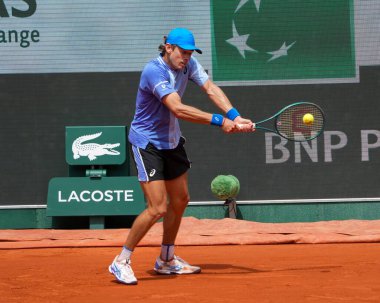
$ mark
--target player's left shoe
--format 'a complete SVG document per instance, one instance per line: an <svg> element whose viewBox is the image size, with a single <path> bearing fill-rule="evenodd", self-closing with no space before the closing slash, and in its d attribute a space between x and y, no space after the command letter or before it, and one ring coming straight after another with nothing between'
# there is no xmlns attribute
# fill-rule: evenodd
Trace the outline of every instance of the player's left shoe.
<svg viewBox="0 0 380 303"><path fill-rule="evenodd" d="M135 285L138 283L130 264L132 264L130 260L117 261L118 256L116 256L114 260L110 266L109 267L109 272L114 275L119 282L130 285Z"/></svg>
<svg viewBox="0 0 380 303"><path fill-rule="evenodd" d="M154 268L155 272L159 274L163 274L167 275L174 274L194 274L199 273L201 272L201 268L197 266L193 266L188 263L179 257L178 256L174 256L174 258L170 261L166 262L161 260L160 256L156 260Z"/></svg>

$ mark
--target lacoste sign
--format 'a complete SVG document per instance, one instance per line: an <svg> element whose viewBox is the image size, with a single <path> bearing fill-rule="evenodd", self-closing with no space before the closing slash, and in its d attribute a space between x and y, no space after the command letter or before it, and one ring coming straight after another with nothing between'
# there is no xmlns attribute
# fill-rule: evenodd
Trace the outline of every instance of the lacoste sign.
<svg viewBox="0 0 380 303"><path fill-rule="evenodd" d="M68 164L73 165L115 165L124 163L126 159L126 126L76 126L74 127L66 127L66 160Z"/></svg>
<svg viewBox="0 0 380 303"><path fill-rule="evenodd" d="M102 144L92 143L84 143L87 141L95 139L101 136L102 132L98 133L81 136L74 140L72 146L73 158L78 159L82 156L87 156L90 161L94 161L97 157L107 155L120 155L120 153L113 148L119 147L120 143L111 144L109 143Z"/></svg>
<svg viewBox="0 0 380 303"><path fill-rule="evenodd" d="M131 202L135 200L133 200L134 194L134 190L125 190L106 190L104 191L100 190L88 191L90 190L85 190L78 192L74 190L71 191L68 196L60 190L58 192L58 203L82 202L93 202L97 203L102 202Z"/></svg>
<svg viewBox="0 0 380 303"><path fill-rule="evenodd" d="M47 211L47 216L88 216L99 215L103 216L110 215L136 215L145 209L145 203L144 196L137 178L131 176L129 177L104 177L97 179L92 179L88 177L62 177L52 178L49 183Z"/></svg>

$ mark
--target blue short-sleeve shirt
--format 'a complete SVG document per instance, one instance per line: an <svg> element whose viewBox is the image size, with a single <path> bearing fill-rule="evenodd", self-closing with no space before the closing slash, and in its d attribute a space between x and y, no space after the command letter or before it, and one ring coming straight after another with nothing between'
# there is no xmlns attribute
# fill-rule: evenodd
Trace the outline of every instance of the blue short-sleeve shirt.
<svg viewBox="0 0 380 303"><path fill-rule="evenodd" d="M160 55L159 57L151 61L147 64L142 72L136 100L136 109L133 121L132 121L129 134L129 141L134 145L141 148L146 148L149 142L159 149L173 149L178 145L181 134L178 120L174 115L162 102L162 98L167 95L176 92L182 97L185 91L189 79L201 87L208 79L208 76L199 62L193 57L190 58L189 62L184 69L178 70L172 70Z"/></svg>

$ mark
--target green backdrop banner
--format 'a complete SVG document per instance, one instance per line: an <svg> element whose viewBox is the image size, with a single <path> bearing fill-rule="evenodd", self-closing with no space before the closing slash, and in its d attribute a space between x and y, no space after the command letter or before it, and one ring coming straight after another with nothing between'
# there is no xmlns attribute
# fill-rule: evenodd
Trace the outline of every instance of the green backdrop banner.
<svg viewBox="0 0 380 303"><path fill-rule="evenodd" d="M65 178L54 178L49 181L47 212L47 216L94 216L117 215L138 215L145 207L144 196L136 177L109 177L97 178L75 177L69 177Z"/></svg>
<svg viewBox="0 0 380 303"><path fill-rule="evenodd" d="M334 0L328 1L310 0L306 1L302 0L285 1L281 0L261 1L231 1L211 0L213 55L213 76L215 81L272 80L341 78L356 78L353 14L353 5L352 0Z"/></svg>

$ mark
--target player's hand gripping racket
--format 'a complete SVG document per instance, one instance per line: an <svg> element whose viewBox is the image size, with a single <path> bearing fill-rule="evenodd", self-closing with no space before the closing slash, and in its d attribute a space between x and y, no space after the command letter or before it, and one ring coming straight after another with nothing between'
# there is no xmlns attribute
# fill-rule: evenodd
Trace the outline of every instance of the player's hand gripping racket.
<svg viewBox="0 0 380 303"><path fill-rule="evenodd" d="M286 139L294 141L309 141L319 136L323 131L325 123L325 117L322 109L318 105L307 102L298 102L289 105L280 110L278 113L264 120L255 123L253 128L276 133ZM271 120L273 123L273 128L266 127L262 124L270 124Z"/></svg>

